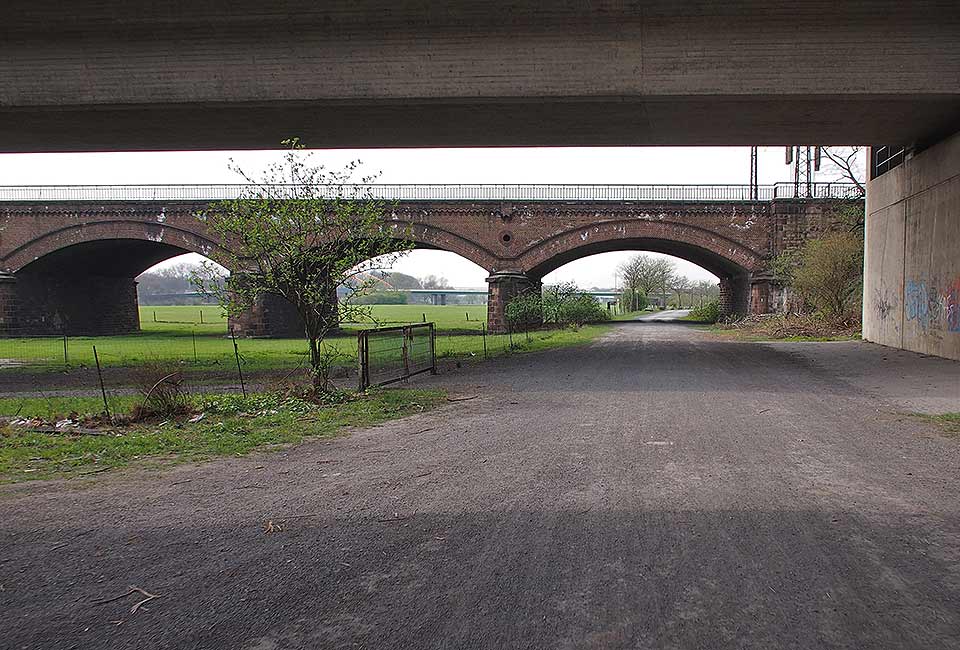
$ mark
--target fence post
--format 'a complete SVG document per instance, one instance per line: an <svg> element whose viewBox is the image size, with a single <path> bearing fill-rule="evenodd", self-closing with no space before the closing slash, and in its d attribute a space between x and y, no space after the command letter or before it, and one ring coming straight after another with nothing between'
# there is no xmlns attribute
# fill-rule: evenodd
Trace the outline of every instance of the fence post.
<svg viewBox="0 0 960 650"><path fill-rule="evenodd" d="M94 344L93 349L99 382L100 384L105 413L108 421L112 421L109 409L101 367L96 347Z"/></svg>
<svg viewBox="0 0 960 650"><path fill-rule="evenodd" d="M364 330L359 330L357 334L357 347L358 351L357 355L358 363L358 379L359 383L358 387L358 391L363 392L367 386L367 379L366 375L367 369L367 365L365 362L365 334Z"/></svg>
<svg viewBox="0 0 960 650"><path fill-rule="evenodd" d="M68 342L67 337L64 333L63 338L63 347L64 365L67 366L69 365L68 354Z"/></svg>
<svg viewBox="0 0 960 650"><path fill-rule="evenodd" d="M431 374L436 375L437 373L436 361L435 340L435 325L431 321L429 330L431 354Z"/></svg>
<svg viewBox="0 0 960 650"><path fill-rule="evenodd" d="M203 316L202 308L199 310L200 324L202 324L204 323Z"/></svg>
<svg viewBox="0 0 960 650"><path fill-rule="evenodd" d="M193 347L194 360L195 364L198 363L198 360L196 344L195 330L193 329L191 330Z"/></svg>
<svg viewBox="0 0 960 650"><path fill-rule="evenodd" d="M486 361L487 357L487 351L486 330L485 323L482 323L482 331L483 353L483 357Z"/></svg>
<svg viewBox="0 0 960 650"><path fill-rule="evenodd" d="M409 351L408 342L411 335L411 328L407 326L403 326L402 333L403 343L402 350L402 354L404 369L404 376L406 377L410 375L409 359Z"/></svg>
<svg viewBox="0 0 960 650"><path fill-rule="evenodd" d="M243 378L238 348L235 335L235 330L231 327L231 337L235 354L235 358L243 397L246 398L246 393L244 380Z"/></svg>

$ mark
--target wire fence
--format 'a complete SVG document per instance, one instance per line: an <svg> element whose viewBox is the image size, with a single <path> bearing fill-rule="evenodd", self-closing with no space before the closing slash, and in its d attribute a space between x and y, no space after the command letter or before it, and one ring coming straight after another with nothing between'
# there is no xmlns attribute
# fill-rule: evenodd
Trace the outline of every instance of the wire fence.
<svg viewBox="0 0 960 650"><path fill-rule="evenodd" d="M862 188L853 184L816 182L812 183L782 183L767 185L714 184L709 185L659 184L628 185L624 184L383 184L332 186L309 188L298 185L281 185L261 186L237 184L177 185L81 185L49 186L40 185L0 186L0 201L34 202L45 201L210 201L239 198L258 191L265 191L278 198L289 197L318 196L405 201L731 201L743 202L782 199L862 199Z"/></svg>
<svg viewBox="0 0 960 650"><path fill-rule="evenodd" d="M49 336L0 336L0 391L36 388L42 390L75 385L70 377L79 377L99 364L116 388L133 387L137 379L137 369L150 368L184 372L198 381L239 383L242 375L253 383L268 377L284 376L302 369L305 374L309 367L308 345L304 339L233 338L225 331L213 332L199 328L185 331L95 337ZM540 342L558 335L554 330L488 333L485 321L464 318L463 325L447 326L439 333L433 323L418 323L365 331L365 339L349 328L327 339L323 346L335 355L336 375L345 381L354 376L363 353L369 354L368 386L383 383L385 376L400 370L401 377L413 375L434 365L435 360L485 358L536 347Z"/></svg>

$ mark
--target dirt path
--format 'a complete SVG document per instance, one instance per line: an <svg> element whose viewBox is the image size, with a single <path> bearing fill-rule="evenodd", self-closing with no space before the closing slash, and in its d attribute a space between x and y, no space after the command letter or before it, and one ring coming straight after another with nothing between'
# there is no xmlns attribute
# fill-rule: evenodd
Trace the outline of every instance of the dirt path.
<svg viewBox="0 0 960 650"><path fill-rule="evenodd" d="M591 346L500 360L420 382L444 385L466 399L425 415L271 454L155 472L140 470L67 482L0 487L0 639L4 648L650 648L958 648L960 638L960 441L897 412L913 404L899 387L923 376L930 396L960 409L960 365L906 354L896 367L880 362L890 351L860 343L830 351L830 343L796 347L719 341L680 325L620 326ZM163 596L130 613L139 596L95 604L128 591L130 584ZM268 520L283 530L264 532Z"/></svg>

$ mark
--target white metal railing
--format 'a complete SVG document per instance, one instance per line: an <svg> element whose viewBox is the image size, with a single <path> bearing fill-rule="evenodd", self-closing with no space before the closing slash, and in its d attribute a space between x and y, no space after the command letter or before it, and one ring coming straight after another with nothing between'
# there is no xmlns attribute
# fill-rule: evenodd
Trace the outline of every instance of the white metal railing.
<svg viewBox="0 0 960 650"><path fill-rule="evenodd" d="M552 185L525 184L509 185L460 184L378 184L372 185L324 186L320 192L293 185L260 186L275 196L323 195L408 201L734 201L768 201L774 199L809 198L824 199L862 199L861 191L856 185L840 183L819 183L805 184L781 183L753 187L746 185ZM44 185L0 186L0 201L13 202L74 201L211 201L249 196L258 186L235 184L202 185Z"/></svg>

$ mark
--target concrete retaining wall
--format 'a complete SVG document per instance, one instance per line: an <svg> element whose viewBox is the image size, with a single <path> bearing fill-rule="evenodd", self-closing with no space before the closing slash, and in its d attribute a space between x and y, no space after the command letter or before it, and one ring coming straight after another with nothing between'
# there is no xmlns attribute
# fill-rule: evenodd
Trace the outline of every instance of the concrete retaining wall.
<svg viewBox="0 0 960 650"><path fill-rule="evenodd" d="M863 338L884 345L960 360L960 134L956 134L912 158L899 167L868 183L867 202Z"/></svg>

